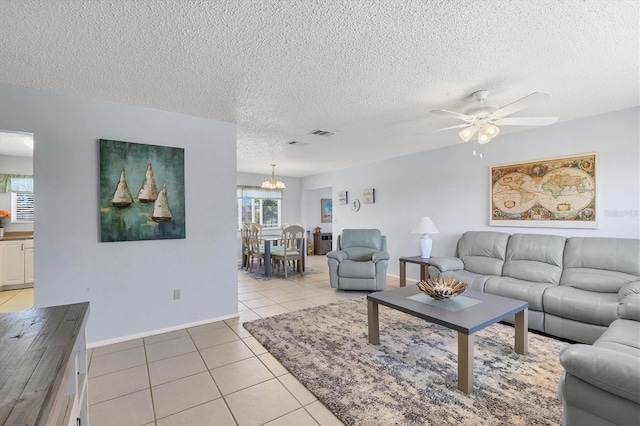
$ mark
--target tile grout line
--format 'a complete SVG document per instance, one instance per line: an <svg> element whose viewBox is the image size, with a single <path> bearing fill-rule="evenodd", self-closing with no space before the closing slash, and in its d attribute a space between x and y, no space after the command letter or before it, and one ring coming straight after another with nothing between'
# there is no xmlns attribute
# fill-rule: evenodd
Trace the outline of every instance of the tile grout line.
<svg viewBox="0 0 640 426"><path fill-rule="evenodd" d="M146 343L142 337L143 348L144 350L146 366L149 386L149 393L151 400L151 405L153 420L154 425L157 425L157 418L155 404L153 394L153 387L151 383L151 376L149 366L150 365L147 354L147 347Z"/></svg>
<svg viewBox="0 0 640 426"><path fill-rule="evenodd" d="M193 339L193 335L187 330L188 333L200 357L206 368L209 375L220 395L220 397L224 403L228 411L236 425L240 424L237 419L227 401L224 394L215 380L212 373L212 369L210 369L203 357L200 350ZM237 335L233 329L230 328L228 324L224 323L226 328L227 328ZM237 337L241 340L239 336ZM190 409L195 408L191 407Z"/></svg>

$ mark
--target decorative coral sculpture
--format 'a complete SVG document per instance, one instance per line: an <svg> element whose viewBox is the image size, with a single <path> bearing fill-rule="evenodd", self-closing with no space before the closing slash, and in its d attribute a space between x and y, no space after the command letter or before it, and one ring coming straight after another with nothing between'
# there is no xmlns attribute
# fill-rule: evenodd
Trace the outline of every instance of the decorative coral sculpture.
<svg viewBox="0 0 640 426"><path fill-rule="evenodd" d="M429 279L418 282L417 285L421 291L425 293L428 296L440 301L450 299L464 292L467 288L467 284L461 281L450 278L447 279L435 278L433 279Z"/></svg>

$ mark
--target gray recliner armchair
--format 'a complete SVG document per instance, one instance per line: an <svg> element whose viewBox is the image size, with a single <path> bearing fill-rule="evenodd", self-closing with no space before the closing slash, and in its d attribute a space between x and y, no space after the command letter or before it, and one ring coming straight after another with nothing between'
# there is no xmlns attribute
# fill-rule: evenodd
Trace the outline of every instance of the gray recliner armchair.
<svg viewBox="0 0 640 426"><path fill-rule="evenodd" d="M344 290L380 291L384 290L386 279L386 273L390 256L387 250L386 237L377 229L345 229L337 238L337 249L327 253L331 287Z"/></svg>

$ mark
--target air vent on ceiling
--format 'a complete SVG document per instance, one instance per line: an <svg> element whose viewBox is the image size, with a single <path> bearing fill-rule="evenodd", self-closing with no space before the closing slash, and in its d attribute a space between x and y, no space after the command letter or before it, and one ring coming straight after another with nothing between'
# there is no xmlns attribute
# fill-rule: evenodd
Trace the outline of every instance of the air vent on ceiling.
<svg viewBox="0 0 640 426"><path fill-rule="evenodd" d="M305 142L295 141L291 141L286 143L289 145L294 146L303 146L308 144Z"/></svg>
<svg viewBox="0 0 640 426"><path fill-rule="evenodd" d="M328 131L317 129L313 131L309 133L309 134L327 137L331 136L335 134L335 132Z"/></svg>

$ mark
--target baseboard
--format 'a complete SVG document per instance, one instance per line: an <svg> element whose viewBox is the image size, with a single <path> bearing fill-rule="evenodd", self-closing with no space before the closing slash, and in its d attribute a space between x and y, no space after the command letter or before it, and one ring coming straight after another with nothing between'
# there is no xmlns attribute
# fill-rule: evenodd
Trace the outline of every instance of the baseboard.
<svg viewBox="0 0 640 426"><path fill-rule="evenodd" d="M112 344L133 340L174 331L206 324L221 321L232 318L238 317L239 313L234 314L200 321L170 327L166 328L153 330L146 332L110 339L94 342L87 343L87 349L91 349Z"/></svg>

